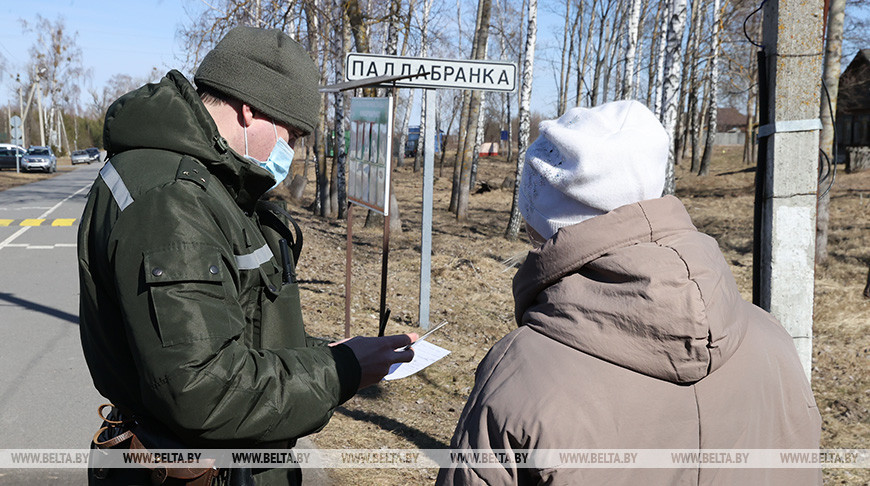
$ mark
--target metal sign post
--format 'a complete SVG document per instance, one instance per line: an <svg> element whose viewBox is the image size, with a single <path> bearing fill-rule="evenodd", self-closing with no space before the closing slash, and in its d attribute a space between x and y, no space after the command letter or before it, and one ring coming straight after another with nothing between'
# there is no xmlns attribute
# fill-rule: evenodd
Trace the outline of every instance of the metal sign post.
<svg viewBox="0 0 870 486"><path fill-rule="evenodd" d="M17 115L10 118L11 133L11 144L16 145L23 145L23 138L22 119ZM16 172L20 174L20 154L16 147L15 149L16 159Z"/></svg>
<svg viewBox="0 0 870 486"><path fill-rule="evenodd" d="M384 234L382 259L381 292L378 335L383 336L386 323L389 317L389 312L386 308L386 285L389 252L390 188L393 96L385 98L352 98L351 103L350 130L350 144L348 156L347 198L349 202L383 214L384 218ZM350 268L352 245L352 207L348 208L348 230L346 292L346 314L345 335L349 338L350 330Z"/></svg>
<svg viewBox="0 0 870 486"><path fill-rule="evenodd" d="M429 326L431 287L432 222L433 212L435 127L434 119L435 106L432 102L433 89L425 89L424 94L425 115L424 150L424 173L422 219L421 250L420 288L419 297L419 324L423 329L428 330Z"/></svg>

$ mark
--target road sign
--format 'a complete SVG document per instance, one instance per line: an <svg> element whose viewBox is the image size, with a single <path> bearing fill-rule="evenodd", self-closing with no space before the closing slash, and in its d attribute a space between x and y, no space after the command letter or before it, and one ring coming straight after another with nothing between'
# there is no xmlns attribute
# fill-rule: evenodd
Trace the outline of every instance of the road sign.
<svg viewBox="0 0 870 486"><path fill-rule="evenodd" d="M440 88L471 89L506 92L516 91L517 64L506 62L406 57L368 54L362 53L349 53L346 58L345 79L351 81L383 76L417 74L426 74L412 79L396 81L394 86L414 88Z"/></svg>
<svg viewBox="0 0 870 486"><path fill-rule="evenodd" d="M17 115L10 117L10 124L12 128L16 128L21 126L21 118Z"/></svg>
<svg viewBox="0 0 870 486"><path fill-rule="evenodd" d="M10 131L11 138L10 143L17 145L23 145L23 131L21 127L17 127L13 126Z"/></svg>

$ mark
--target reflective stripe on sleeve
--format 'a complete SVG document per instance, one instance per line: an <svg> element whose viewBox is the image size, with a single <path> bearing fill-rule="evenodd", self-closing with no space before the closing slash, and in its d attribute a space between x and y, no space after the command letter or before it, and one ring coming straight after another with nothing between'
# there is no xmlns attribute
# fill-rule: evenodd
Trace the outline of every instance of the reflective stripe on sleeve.
<svg viewBox="0 0 870 486"><path fill-rule="evenodd" d="M108 187L120 210L122 211L134 201L123 181L117 171L112 165L111 162L107 162L100 171L100 175Z"/></svg>
<svg viewBox="0 0 870 486"><path fill-rule="evenodd" d="M241 255L235 255L236 263L239 270L250 270L258 268L262 264L272 260L273 254L267 245L263 245L262 247L249 254Z"/></svg>

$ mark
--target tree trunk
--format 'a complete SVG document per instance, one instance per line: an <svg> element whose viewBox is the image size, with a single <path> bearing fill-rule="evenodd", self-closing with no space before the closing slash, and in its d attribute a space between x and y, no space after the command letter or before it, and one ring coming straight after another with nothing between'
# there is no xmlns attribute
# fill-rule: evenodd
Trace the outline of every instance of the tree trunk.
<svg viewBox="0 0 870 486"><path fill-rule="evenodd" d="M397 149L395 153L396 160L398 168L404 166L404 160L405 146L408 138L410 114L413 107L413 102L416 90L411 89L409 90L407 105L403 116ZM416 0L409 0L409 10L405 18L404 28L406 32L401 51L401 56L406 56L410 42L410 27L412 15L415 10L414 5Z"/></svg>
<svg viewBox="0 0 870 486"><path fill-rule="evenodd" d="M644 55L643 49L645 44L643 38L645 29L644 20L648 14L649 0L642 0L642 2L636 36L637 43L635 55L635 60L634 79L631 81L634 88L632 99L640 99L640 74L642 70L639 68L640 62ZM649 49L653 49L651 45Z"/></svg>
<svg viewBox="0 0 870 486"><path fill-rule="evenodd" d="M414 172L419 172L423 158L423 153L425 149L425 137L426 103L423 103L421 109L421 116L419 128L419 133L413 168ZM423 14L420 20L421 28L421 57L428 57L429 42L428 29L432 0L424 0L423 5ZM430 95L424 94L425 98Z"/></svg>
<svg viewBox="0 0 870 486"><path fill-rule="evenodd" d="M325 96L321 94L319 100L321 108L317 123L314 128L313 145L315 164L315 191L314 214L321 217L330 214L330 196L329 179L325 157L325 144L323 139L324 135L325 119L324 121L326 103ZM319 0L304 3L304 7L308 29L308 50L315 62L320 61L321 43L321 37L316 34L320 31L320 12L321 6ZM325 84L325 78L322 69L320 83Z"/></svg>
<svg viewBox="0 0 870 486"><path fill-rule="evenodd" d="M344 10L346 13L354 40L356 51L360 53L370 53L368 33L361 10L359 5L358 0L344 0ZM377 92L375 88L367 87L362 90L365 97L375 97Z"/></svg>
<svg viewBox="0 0 870 486"><path fill-rule="evenodd" d="M844 21L845 6L846 0L830 0L825 51L823 80L827 90L823 90L821 98L820 116L822 123L822 130L820 136L820 148L823 153L827 154L833 167L836 162L834 158L834 125L835 121L832 116L836 114ZM818 193L822 196L818 199L815 247L815 263L823 263L827 258L827 247L829 223L830 187L831 180L826 178L819 181Z"/></svg>
<svg viewBox="0 0 870 486"><path fill-rule="evenodd" d="M657 53L655 65L655 74L653 88L655 88L655 92L653 96L653 112L661 120L663 111L662 102L663 96L662 96L667 50L669 40L670 36L668 27L670 24L669 20L673 14L673 3L680 0L660 0L659 4L662 15L657 26L658 33L657 40Z"/></svg>
<svg viewBox="0 0 870 486"><path fill-rule="evenodd" d="M473 145L466 136L465 151L461 170L456 215L458 220L462 221L467 220L470 194L469 187L471 176L471 155L468 151L473 150ZM479 12L478 30L475 35L475 42L472 59L485 59L486 55L491 11L491 0L479 0L480 7ZM471 97L468 119L468 129L476 138L478 117L482 99L482 91L473 91Z"/></svg>
<svg viewBox="0 0 870 486"><path fill-rule="evenodd" d="M674 140L675 164L679 164L685 151L686 137L690 123L687 114L691 111L685 106L688 102L691 107L693 88L692 84L696 63L697 65L699 39L701 35L700 14L704 3L700 0L691 0L691 21L688 42L688 47L683 57L684 68L680 85L680 95L678 105L678 114Z"/></svg>
<svg viewBox="0 0 870 486"><path fill-rule="evenodd" d="M509 222L505 234L506 239L516 239L519 233L522 218L518 206L519 192L525 157L529 142L530 120L530 99L532 87L534 59L537 28L536 24L537 12L537 0L529 0L529 15L522 80L520 95L519 117L520 121L516 176L512 199L512 204Z"/></svg>
<svg viewBox="0 0 870 486"><path fill-rule="evenodd" d="M449 210L455 214L458 213L460 195L462 184L461 185L462 172L465 162L466 147L468 143L468 127L472 93L468 90L463 90L462 109L460 116L458 135L458 142L454 165L453 182ZM472 41L472 59L476 59L477 41L477 34L480 29L482 14L483 2L478 0L478 4L476 16L476 23ZM459 7L461 3L457 0L458 25L461 27L461 17ZM459 33L459 50L461 51L461 29Z"/></svg>
<svg viewBox="0 0 870 486"><path fill-rule="evenodd" d="M450 110L450 120L444 135L445 137L449 137L450 132L452 128L453 123L455 120L457 110L456 109L456 97L454 97L453 105L453 109ZM442 147L440 160L439 167L439 177L443 176L443 168L444 162L446 155L446 143Z"/></svg>
<svg viewBox="0 0 870 486"><path fill-rule="evenodd" d="M583 53L581 58L577 65L576 89L575 106L580 106L585 101L588 105L588 97L584 96L583 93L585 87L585 72L588 65L588 57L591 50L592 38L594 30L592 27L593 22L589 22L586 31L586 40L583 46ZM583 19L584 11L585 1L581 1L578 7L577 15L578 19ZM594 14L598 0L592 0L591 10L594 21ZM582 32L578 32L578 39L582 38ZM578 23L583 26L583 21Z"/></svg>
<svg viewBox="0 0 870 486"><path fill-rule="evenodd" d="M718 96L717 98L719 76L718 71L719 44L720 30L720 15L719 0L713 0L713 21L712 23L713 35L711 43L710 70L710 99L707 116L708 120L706 142L703 156L700 164L699 175L707 175L708 173L717 131L717 126Z"/></svg>
<svg viewBox="0 0 870 486"><path fill-rule="evenodd" d="M502 119L505 124L507 133L506 148L506 160L511 160L512 148L512 123L510 97L510 93L502 93L502 105L501 109ZM500 60L507 60L507 44L505 28L506 24L505 15L505 9L497 4L499 8L499 20L500 26L499 30ZM570 47L573 51L573 31L572 34L572 43ZM570 55L569 57L569 67L570 65ZM498 140L501 141L501 135ZM576 25L576 17L575 19L575 27ZM570 67L568 73L570 75Z"/></svg>
<svg viewBox="0 0 870 486"><path fill-rule="evenodd" d="M457 135L457 147L454 160L451 197L449 211L455 214L457 210L459 198L460 179L463 161L464 149L467 137L467 131L466 127L467 123L470 101L470 92L465 89L462 93L462 108L460 112L460 116Z"/></svg>
<svg viewBox="0 0 870 486"><path fill-rule="evenodd" d="M625 60L625 66L620 97L622 99L633 99L636 90L634 80L638 33L638 27L640 15L641 0L631 0L628 23L628 36Z"/></svg>
<svg viewBox="0 0 870 486"><path fill-rule="evenodd" d="M609 32L610 25L607 21L607 15L609 11L610 3L608 4L601 13L600 18L600 22L598 30L598 39L596 47L596 61L592 86L590 96L590 106L595 106L598 104L601 81L601 73L606 56L607 48L604 44L605 37L611 39Z"/></svg>
<svg viewBox="0 0 870 486"><path fill-rule="evenodd" d="M565 0L565 19L564 24L561 54L561 61L559 75L557 113L562 114L566 110L567 102L568 78L568 74L566 67L568 63L566 57L569 51L569 42L573 48L573 30L569 35L570 18L571 20L570 12L572 0Z"/></svg>
<svg viewBox="0 0 870 486"><path fill-rule="evenodd" d="M692 159L690 173L697 174L700 169L701 162L703 151L701 145L701 135L707 123L707 118L709 102L709 88L707 88L704 95L701 100L696 119L696 129L692 141ZM709 84L709 75L703 78Z"/></svg>
<svg viewBox="0 0 870 486"><path fill-rule="evenodd" d="M398 52L398 44L399 30L398 25L400 20L399 17L399 13L401 9L401 0L391 0L388 14L387 39L385 47L385 54L390 55L396 55Z"/></svg>
<svg viewBox="0 0 870 486"><path fill-rule="evenodd" d="M698 9L698 17L693 19L697 24L695 28L696 32L695 43L691 51L695 52L694 61L690 68L691 71L689 81L691 91L689 97L688 114L689 118L688 141L685 145L690 145L691 155L691 173L698 173L700 162L700 156L698 149L700 142L700 132L702 124L703 103L700 99L699 95L704 82L705 77L698 77L701 70L699 49L701 32L703 32L704 20L706 16L703 11L704 6L700 5Z"/></svg>
<svg viewBox="0 0 870 486"><path fill-rule="evenodd" d="M484 115L484 110L480 109L478 114L476 132L475 143L472 152L472 159L469 183L469 190L473 192L476 182L476 177L479 163L480 151L484 137L484 124L485 120ZM485 93L481 92L481 106L483 106L485 102Z"/></svg>
<svg viewBox="0 0 870 486"><path fill-rule="evenodd" d="M670 0L671 4L669 12L664 82L662 86L662 122L670 138L669 151L669 156L666 173L666 179L663 194L675 194L675 168L676 156L674 152L674 144L676 125L678 114L678 92L682 65L679 54L683 36L683 31L686 18L686 0Z"/></svg>
<svg viewBox="0 0 870 486"><path fill-rule="evenodd" d="M414 156L413 170L416 174L421 168L423 158L423 154L426 149L425 144L425 136L424 136L426 128L425 124L427 107L425 101L421 105L421 116L418 134L418 139ZM423 94L424 100L428 96L428 92Z"/></svg>
<svg viewBox="0 0 870 486"><path fill-rule="evenodd" d="M609 95L611 74L614 70L614 65L616 65L617 79L619 78L619 57L618 53L619 43L615 41L621 37L619 33L621 29L619 27L622 23L622 11L621 4L617 3L616 8L611 15L605 14L612 21L608 23L607 36L607 42L605 46L604 68L603 75L604 75L601 92L601 99L603 103L611 100Z"/></svg>
<svg viewBox="0 0 870 486"><path fill-rule="evenodd" d="M338 219L345 219L347 200L346 173L346 161L344 127L344 95L339 90L334 97L334 126L335 134L333 151L335 162L336 197L334 209ZM334 49L338 54L340 59L344 59L348 50L349 34L344 16L340 5L337 1L334 10L339 18L337 22L340 27L337 32L333 34ZM343 62L337 62L335 80L343 81Z"/></svg>

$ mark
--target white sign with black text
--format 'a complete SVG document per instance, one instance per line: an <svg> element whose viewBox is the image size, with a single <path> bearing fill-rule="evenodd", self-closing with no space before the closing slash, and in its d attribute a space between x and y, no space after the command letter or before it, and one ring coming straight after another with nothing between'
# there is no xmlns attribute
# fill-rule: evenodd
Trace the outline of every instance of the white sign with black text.
<svg viewBox="0 0 870 486"><path fill-rule="evenodd" d="M471 89L506 92L513 92L516 88L517 69L516 64L507 62L406 57L368 54L364 53L349 53L346 59L345 77L347 81L352 81L382 76L395 76L417 74L422 76L396 81L394 86L416 88L440 88Z"/></svg>

